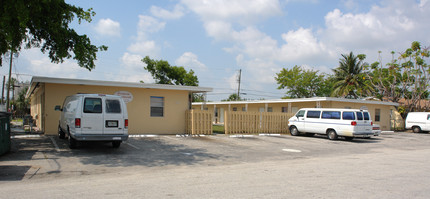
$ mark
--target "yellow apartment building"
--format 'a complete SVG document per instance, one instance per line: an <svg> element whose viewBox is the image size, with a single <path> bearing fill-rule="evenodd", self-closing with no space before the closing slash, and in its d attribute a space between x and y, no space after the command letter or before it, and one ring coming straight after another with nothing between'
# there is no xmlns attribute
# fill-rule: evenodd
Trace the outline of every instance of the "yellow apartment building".
<svg viewBox="0 0 430 199"><path fill-rule="evenodd" d="M396 124L397 112L394 106L398 106L398 103L371 100L351 99L324 97L316 97L312 98L283 99L269 100L241 101L202 102L192 103L193 109L209 110L214 112L214 123L224 123L224 111L239 111L262 112L275 112L296 113L301 108L343 108L356 109L365 108L368 110L372 117L373 122L380 125L381 129L383 131L394 129Z"/></svg>
<svg viewBox="0 0 430 199"><path fill-rule="evenodd" d="M65 97L79 93L89 93L118 95L122 96L127 105L129 124L129 134L181 134L185 133L186 125L185 112L191 108L191 95L194 93L200 93L211 92L213 88L201 87L172 85L152 84L94 80L41 77L33 77L28 91L26 97L30 99L31 109L31 114L34 119L37 126L47 135L56 135L58 130L58 125L61 112L53 110L57 104L62 106ZM151 116L151 110L152 104L150 99L155 97L162 100L163 115L155 117Z"/></svg>

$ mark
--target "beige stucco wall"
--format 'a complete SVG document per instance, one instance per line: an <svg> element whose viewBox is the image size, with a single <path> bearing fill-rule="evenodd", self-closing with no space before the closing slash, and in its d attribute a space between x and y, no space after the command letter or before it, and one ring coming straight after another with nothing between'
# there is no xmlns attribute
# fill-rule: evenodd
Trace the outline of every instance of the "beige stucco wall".
<svg viewBox="0 0 430 199"><path fill-rule="evenodd" d="M40 89L35 93L31 99L32 114L33 118L38 112L33 112L38 106L37 96L43 96L42 92L45 92L45 111L41 110L44 114L45 128L41 129L48 135L53 135L57 134L58 121L60 116L60 112L54 110L55 105L62 105L66 96L72 95L78 93L94 93L113 94L118 91L127 91L133 94L133 100L127 104L127 108L129 119L129 134L168 134L185 133L185 111L189 109L188 95L187 91L152 89L117 87L97 86L79 85L57 84L45 83L44 89ZM164 117L150 117L150 96L164 97Z"/></svg>
<svg viewBox="0 0 430 199"><path fill-rule="evenodd" d="M290 103L291 109L289 109L289 103L268 103L267 107L272 107L272 112L282 112L282 107L286 107L287 113L295 112L294 109L307 108L314 108L318 105L323 108L345 108L358 109L363 106L367 107L374 123L379 124L382 130L391 130L391 110L395 110L393 106L372 104L359 103L341 102L326 101L318 102L296 102ZM230 104L230 106L227 104L217 104L215 108L222 108L226 111L227 110L233 110L234 107L237 107L237 111L242 111L242 107L247 106L244 104ZM260 103L248 104L248 111L257 112L262 108L266 109L266 104L264 102ZM380 109L380 121L375 121L375 109ZM214 104L206 105L204 106L209 110L214 111ZM197 109L201 109L202 105L193 105L192 108ZM219 116L213 119L217 122L221 121L220 120L220 114L217 115Z"/></svg>

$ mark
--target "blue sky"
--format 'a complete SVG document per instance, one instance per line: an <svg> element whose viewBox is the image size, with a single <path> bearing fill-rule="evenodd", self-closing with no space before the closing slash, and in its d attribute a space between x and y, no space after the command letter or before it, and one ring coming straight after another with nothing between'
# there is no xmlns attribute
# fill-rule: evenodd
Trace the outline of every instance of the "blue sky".
<svg viewBox="0 0 430 199"><path fill-rule="evenodd" d="M23 50L14 62L13 72L20 81L29 80L32 75L55 77L138 82L142 79L146 84L155 82L144 68L145 64L139 60L146 56L167 61L172 65L183 66L188 70L193 69L197 75L201 86L214 88L214 92L207 94L208 100L215 101L225 99L231 94L237 92L237 78L239 69L242 69L241 86L242 97L249 99L275 99L284 96L285 90L278 90L274 77L283 68L291 68L296 65L326 73L337 67L340 55L351 52L368 55L366 61L370 63L377 61L379 50L384 64L391 60L390 51L400 52L409 47L412 41L420 41L423 46L430 46L430 3L426 0L341 0L337 1L305 0L169 0L162 1L148 0L111 1L100 0L68 0L67 2L85 9L93 8L96 14L92 22L79 24L75 21L71 26L81 34L87 34L95 45L105 44L109 47L108 51L98 53L95 70L89 71L79 68L74 60L67 60L61 64L51 64L48 56L41 53L39 49ZM7 62L0 70L2 75L7 75Z"/></svg>

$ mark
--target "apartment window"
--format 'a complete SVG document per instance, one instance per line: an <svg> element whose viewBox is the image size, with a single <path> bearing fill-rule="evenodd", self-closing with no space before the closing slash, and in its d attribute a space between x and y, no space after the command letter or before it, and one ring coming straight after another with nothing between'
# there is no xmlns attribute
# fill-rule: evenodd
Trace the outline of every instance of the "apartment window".
<svg viewBox="0 0 430 199"><path fill-rule="evenodd" d="M233 107L233 111L237 111L237 107Z"/></svg>
<svg viewBox="0 0 430 199"><path fill-rule="evenodd" d="M375 121L378 122L380 121L380 109L375 109Z"/></svg>
<svg viewBox="0 0 430 199"><path fill-rule="evenodd" d="M150 107L151 111L150 116L153 117L163 117L164 115L164 97L159 97L151 96L150 99Z"/></svg>
<svg viewBox="0 0 430 199"><path fill-rule="evenodd" d="M287 107L282 107L282 112L286 113L288 111Z"/></svg>
<svg viewBox="0 0 430 199"><path fill-rule="evenodd" d="M246 112L246 107L242 107L242 111L245 112Z"/></svg>
<svg viewBox="0 0 430 199"><path fill-rule="evenodd" d="M267 112L273 112L273 108L272 107L268 107L267 110Z"/></svg>

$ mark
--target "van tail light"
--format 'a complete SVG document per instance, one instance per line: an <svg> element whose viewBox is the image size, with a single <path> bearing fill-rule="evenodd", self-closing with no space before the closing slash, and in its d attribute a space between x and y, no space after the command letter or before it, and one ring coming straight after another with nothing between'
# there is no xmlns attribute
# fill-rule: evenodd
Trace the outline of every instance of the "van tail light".
<svg viewBox="0 0 430 199"><path fill-rule="evenodd" d="M352 126L356 126L357 124L357 122L356 121L352 121L351 124Z"/></svg>
<svg viewBox="0 0 430 199"><path fill-rule="evenodd" d="M79 118L75 118L75 128L80 128L81 126L81 119Z"/></svg>
<svg viewBox="0 0 430 199"><path fill-rule="evenodd" d="M372 127L373 125L373 120L371 123Z"/></svg>
<svg viewBox="0 0 430 199"><path fill-rule="evenodd" d="M128 128L128 119L125 119L124 124L124 128Z"/></svg>

